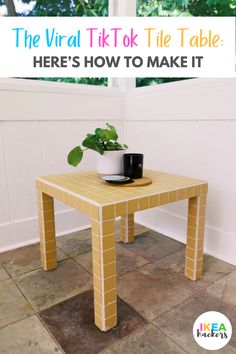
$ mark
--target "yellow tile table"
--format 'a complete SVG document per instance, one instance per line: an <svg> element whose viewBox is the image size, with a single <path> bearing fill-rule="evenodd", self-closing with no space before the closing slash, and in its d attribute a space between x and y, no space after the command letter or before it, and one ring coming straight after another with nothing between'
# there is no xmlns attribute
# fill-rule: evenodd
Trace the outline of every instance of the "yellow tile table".
<svg viewBox="0 0 236 354"><path fill-rule="evenodd" d="M117 322L116 267L115 232L115 217L121 216L121 241L128 243L134 241L134 213L146 209L155 207L185 199L189 199L185 272L186 277L192 280L200 279L202 275L203 251L205 220L206 201L208 185L205 181L159 172L145 171L145 175L151 177L153 184L143 187L126 188L109 185L102 181L96 172L87 172L71 173L37 178L36 183L38 201L41 256L43 270L51 270L57 267L53 198L58 200L92 217L92 247L95 323L102 331L106 331L115 326Z"/></svg>

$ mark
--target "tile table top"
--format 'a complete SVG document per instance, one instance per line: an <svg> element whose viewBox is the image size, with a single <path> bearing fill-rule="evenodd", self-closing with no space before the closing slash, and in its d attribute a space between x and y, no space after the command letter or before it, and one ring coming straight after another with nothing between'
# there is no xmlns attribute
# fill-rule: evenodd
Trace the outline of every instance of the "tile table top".
<svg viewBox="0 0 236 354"><path fill-rule="evenodd" d="M42 190L42 184L46 188L44 192L57 198L60 199L66 198L65 194L82 200L83 201L96 206L104 206L139 199L143 197L151 198L156 196L160 197L159 205L179 200L188 198L192 195L207 193L207 182L202 180L171 174L149 170L145 170L144 175L150 177L152 180L152 184L147 186L141 187L124 188L118 186L110 185L102 180L98 174L94 171L90 171L74 173L70 173L41 177L37 178L37 184L40 185L40 189Z"/></svg>

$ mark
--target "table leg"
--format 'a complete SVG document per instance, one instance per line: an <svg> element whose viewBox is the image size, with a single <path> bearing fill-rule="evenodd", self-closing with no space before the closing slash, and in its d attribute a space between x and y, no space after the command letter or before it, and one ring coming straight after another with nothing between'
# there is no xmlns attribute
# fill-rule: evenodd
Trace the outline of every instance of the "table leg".
<svg viewBox="0 0 236 354"><path fill-rule="evenodd" d="M56 242L55 235L54 209L53 201L52 197L40 191L37 191L38 205L39 228L40 236L40 244L41 260L42 268L47 271L48 270L56 269L57 265Z"/></svg>
<svg viewBox="0 0 236 354"><path fill-rule="evenodd" d="M203 259L204 234L205 228L206 196L207 195L201 195L189 199L188 212L188 217L187 240L186 250L185 271L185 276L190 279L195 281L202 277Z"/></svg>
<svg viewBox="0 0 236 354"><path fill-rule="evenodd" d="M115 219L105 220L107 221L92 219L92 247L93 269L94 300L94 311L95 323L100 330L107 331L117 325L117 306L116 283L116 261L115 238Z"/></svg>
<svg viewBox="0 0 236 354"><path fill-rule="evenodd" d="M122 216L121 219L121 242L126 243L130 243L134 242L134 214L129 214L125 216Z"/></svg>

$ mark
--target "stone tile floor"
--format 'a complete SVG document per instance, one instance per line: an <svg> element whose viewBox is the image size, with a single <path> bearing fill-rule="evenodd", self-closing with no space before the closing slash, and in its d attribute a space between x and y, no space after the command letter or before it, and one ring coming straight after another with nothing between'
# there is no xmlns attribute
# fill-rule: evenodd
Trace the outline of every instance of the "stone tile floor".
<svg viewBox="0 0 236 354"><path fill-rule="evenodd" d="M90 229L57 238L59 264L56 270L47 273L40 269L39 245L37 244L0 254L0 354L47 354L56 353L91 354L95 353L112 354L172 354L184 353L195 354L208 352L196 344L192 335L192 326L195 319L202 313L209 310L222 312L228 316L234 329L236 325L236 267L206 255L204 261L204 276L200 281L192 282L184 277L184 245L137 224L135 243L123 246L117 239L117 278L119 325L107 333L100 332L93 324L93 307L91 250ZM232 339L226 347L217 353L236 354L236 331L233 331Z"/></svg>

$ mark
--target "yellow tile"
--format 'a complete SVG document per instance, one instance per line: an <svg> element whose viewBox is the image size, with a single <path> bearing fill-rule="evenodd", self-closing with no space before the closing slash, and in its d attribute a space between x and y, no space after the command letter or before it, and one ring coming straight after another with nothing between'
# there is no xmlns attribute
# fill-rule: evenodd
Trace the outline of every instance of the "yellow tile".
<svg viewBox="0 0 236 354"><path fill-rule="evenodd" d="M133 215L130 217L123 217L121 220L121 224L120 222L121 228L122 229L126 230L127 229L134 228L134 217Z"/></svg>
<svg viewBox="0 0 236 354"><path fill-rule="evenodd" d="M46 233L52 230L54 230L54 222L52 219L51 221L45 222L43 223L39 221L39 228L42 233L46 232L44 233Z"/></svg>
<svg viewBox="0 0 236 354"><path fill-rule="evenodd" d="M93 262L93 275L94 273L97 277L101 278L101 265L100 265L97 263Z"/></svg>
<svg viewBox="0 0 236 354"><path fill-rule="evenodd" d="M197 226L197 218L193 216L189 216L188 219L188 226L190 226L194 228Z"/></svg>
<svg viewBox="0 0 236 354"><path fill-rule="evenodd" d="M128 225L128 220L127 216L125 216L121 218L120 225L122 228L126 229L126 228Z"/></svg>
<svg viewBox="0 0 236 354"><path fill-rule="evenodd" d="M189 216L193 216L196 217L198 208L197 206L190 203L189 202L188 210L188 214Z"/></svg>
<svg viewBox="0 0 236 354"><path fill-rule="evenodd" d="M82 205L82 212L88 215L90 215L90 204L87 202L83 200Z"/></svg>
<svg viewBox="0 0 236 354"><path fill-rule="evenodd" d="M202 269L196 271L195 279L198 280L202 278L202 273L203 273Z"/></svg>
<svg viewBox="0 0 236 354"><path fill-rule="evenodd" d="M47 261L49 261L53 260L57 258L57 251L56 249L57 248L53 249L43 254L47 255L46 256Z"/></svg>
<svg viewBox="0 0 236 354"><path fill-rule="evenodd" d="M42 212L42 210L39 214L39 216L41 219L41 220L45 222L54 220L54 213L52 211Z"/></svg>
<svg viewBox="0 0 236 354"><path fill-rule="evenodd" d="M190 259L186 259L185 264L187 268L194 270L194 261Z"/></svg>
<svg viewBox="0 0 236 354"><path fill-rule="evenodd" d="M55 239L53 240L52 241L43 243L42 247L40 244L40 247L43 253L44 252L48 252L54 250L56 247L56 243Z"/></svg>
<svg viewBox="0 0 236 354"><path fill-rule="evenodd" d="M104 264L111 263L115 261L115 248L108 250L103 252L103 262Z"/></svg>
<svg viewBox="0 0 236 354"><path fill-rule="evenodd" d="M195 249L195 243L196 241L194 237L194 239L189 237L187 239L187 247L194 249Z"/></svg>
<svg viewBox="0 0 236 354"><path fill-rule="evenodd" d="M129 201L128 201L127 205L128 204L127 210L128 214L131 214L137 211L138 209L138 199L133 200Z"/></svg>
<svg viewBox="0 0 236 354"><path fill-rule="evenodd" d="M195 279L194 271L187 268L185 268L185 275L188 279L192 280L196 280Z"/></svg>
<svg viewBox="0 0 236 354"><path fill-rule="evenodd" d="M100 226L99 222L93 219L91 223L92 231L92 233L94 233L98 235L100 235Z"/></svg>
<svg viewBox="0 0 236 354"><path fill-rule="evenodd" d="M187 233L188 237L193 238L195 238L197 234L197 232L196 228L189 226L187 228Z"/></svg>
<svg viewBox="0 0 236 354"><path fill-rule="evenodd" d="M199 210L199 217L205 217L206 211L206 206L202 206L204 207L200 207Z"/></svg>
<svg viewBox="0 0 236 354"><path fill-rule="evenodd" d="M48 201L41 203L41 210L43 209L44 212L48 211L52 211L54 210L53 205L53 200L49 201Z"/></svg>
<svg viewBox="0 0 236 354"><path fill-rule="evenodd" d="M200 227L202 228L198 228L197 233L198 239L203 239L204 237L205 231L205 227Z"/></svg>
<svg viewBox="0 0 236 354"><path fill-rule="evenodd" d="M134 236L134 227L130 227L128 230L128 238L131 239L132 238L133 240Z"/></svg>
<svg viewBox="0 0 236 354"><path fill-rule="evenodd" d="M186 199L187 198L186 195L187 195L186 190L185 188L178 190L178 200Z"/></svg>
<svg viewBox="0 0 236 354"><path fill-rule="evenodd" d="M196 258L198 259L202 259L203 257L203 248L198 248L197 252L196 253Z"/></svg>
<svg viewBox="0 0 236 354"><path fill-rule="evenodd" d="M95 314L95 323L97 327L101 330L103 330L103 326L102 321L100 317L97 317L99 316Z"/></svg>
<svg viewBox="0 0 236 354"><path fill-rule="evenodd" d="M37 185L39 182L36 182L36 192L37 198L41 198L42 197L42 193L40 189L39 189Z"/></svg>
<svg viewBox="0 0 236 354"><path fill-rule="evenodd" d="M103 300L102 296L102 293L97 290L94 290L94 301L95 299L97 303L102 304L102 298Z"/></svg>
<svg viewBox="0 0 236 354"><path fill-rule="evenodd" d="M200 270L199 269L201 270L203 265L203 259L199 259L196 264L196 270Z"/></svg>
<svg viewBox="0 0 236 354"><path fill-rule="evenodd" d="M92 249L92 255L93 261L94 261L99 264L100 264L101 260L101 257L100 252L93 248Z"/></svg>
<svg viewBox="0 0 236 354"><path fill-rule="evenodd" d="M114 219L111 220L103 222L102 227L102 229L103 235L107 235L115 233L114 232L115 225L114 223Z"/></svg>
<svg viewBox="0 0 236 354"><path fill-rule="evenodd" d="M42 265L43 269L48 271L51 270L56 269L57 267L57 261L55 260L50 260L49 262L48 260L45 267L44 264Z"/></svg>
<svg viewBox="0 0 236 354"><path fill-rule="evenodd" d="M157 195L153 196L151 196L150 199L150 208L157 207L159 204L159 196Z"/></svg>
<svg viewBox="0 0 236 354"><path fill-rule="evenodd" d="M190 203L193 205L194 205L198 206L199 202L200 198L199 200L200 197L192 197L189 202Z"/></svg>
<svg viewBox="0 0 236 354"><path fill-rule="evenodd" d="M101 279L99 277L95 276L93 276L93 286L98 290L101 292L102 292L102 288Z"/></svg>
<svg viewBox="0 0 236 354"><path fill-rule="evenodd" d="M104 292L106 292L110 290L115 288L116 286L116 276L114 276L109 278L108 278L104 280Z"/></svg>
<svg viewBox="0 0 236 354"><path fill-rule="evenodd" d="M109 264L108 264L104 266L104 278L111 277L111 276L116 275L116 263L114 262Z"/></svg>
<svg viewBox="0 0 236 354"><path fill-rule="evenodd" d="M117 310L117 306L116 302L114 302L106 306L105 307L105 318L112 317L110 316L116 315Z"/></svg>
<svg viewBox="0 0 236 354"><path fill-rule="evenodd" d="M110 206L106 206L102 207L102 218L103 220L110 219L114 218L115 214L115 206L113 205L108 205Z"/></svg>
<svg viewBox="0 0 236 354"><path fill-rule="evenodd" d="M102 240L102 244L103 250L111 248L114 248L115 246L115 234L111 234L110 236L103 237Z"/></svg>
<svg viewBox="0 0 236 354"><path fill-rule="evenodd" d="M117 296L116 294L116 290L114 289L111 291L109 291L104 294L104 303L107 304L111 302L116 301Z"/></svg>
<svg viewBox="0 0 236 354"><path fill-rule="evenodd" d="M78 198L74 198L73 201L73 207L78 210L83 212L86 213L86 211L84 209L84 205L82 200ZM73 200L71 199L73 198L69 198L69 201Z"/></svg>
<svg viewBox="0 0 236 354"><path fill-rule="evenodd" d="M122 216L126 214L126 202L121 202L123 203L117 203L115 206L115 215L118 216Z"/></svg>
<svg viewBox="0 0 236 354"><path fill-rule="evenodd" d="M200 195L201 193L201 186L195 186L194 189L194 195Z"/></svg>
<svg viewBox="0 0 236 354"><path fill-rule="evenodd" d="M208 184L205 184L201 185L201 194L207 194L208 190Z"/></svg>
<svg viewBox="0 0 236 354"><path fill-rule="evenodd" d="M167 192L168 193L164 192L166 193L161 193L160 196L160 205L167 204L169 201L169 193Z"/></svg>
<svg viewBox="0 0 236 354"><path fill-rule="evenodd" d="M110 329L111 328L115 327L117 324L117 317L115 314L114 316L110 318L105 320L105 329L106 331Z"/></svg>
<svg viewBox="0 0 236 354"><path fill-rule="evenodd" d="M187 198L191 198L196 195L194 193L194 188L192 187L188 187L186 190L186 196Z"/></svg>
<svg viewBox="0 0 236 354"><path fill-rule="evenodd" d="M100 303L98 303L94 301L94 305L95 315L96 315L100 318L104 317L103 316L102 311L102 304Z"/></svg>
<svg viewBox="0 0 236 354"><path fill-rule="evenodd" d="M207 195L204 194L200 196L200 202L201 206L206 205L207 199Z"/></svg>
<svg viewBox="0 0 236 354"><path fill-rule="evenodd" d="M39 201L37 201L37 205L38 213L39 213L43 211L43 204Z"/></svg>
<svg viewBox="0 0 236 354"><path fill-rule="evenodd" d="M198 250L199 249L203 248L204 240L204 238L196 239L196 240L193 238L189 238L188 236L187 241L187 247L194 249L195 249L195 244Z"/></svg>
<svg viewBox="0 0 236 354"><path fill-rule="evenodd" d="M47 242L51 241L55 239L55 231L53 230L49 230L51 231L47 231L45 234L45 239Z"/></svg>
<svg viewBox="0 0 236 354"><path fill-rule="evenodd" d="M121 229L121 238L124 243L124 241L128 243L135 241L134 240L134 228L131 229L130 228L127 232L125 229Z"/></svg>
<svg viewBox="0 0 236 354"><path fill-rule="evenodd" d="M99 219L99 207L92 205L91 206L91 217L95 219Z"/></svg>
<svg viewBox="0 0 236 354"><path fill-rule="evenodd" d="M189 258L193 259L195 255L195 250L191 248L188 248L187 246L186 251L186 256Z"/></svg>
<svg viewBox="0 0 236 354"><path fill-rule="evenodd" d="M100 242L100 237L94 233L92 235L92 245L93 249L94 247L98 250L100 250L100 245L101 247Z"/></svg>
<svg viewBox="0 0 236 354"><path fill-rule="evenodd" d="M204 228L205 224L205 217L200 217L198 221L198 227L200 228Z"/></svg>
<svg viewBox="0 0 236 354"><path fill-rule="evenodd" d="M171 191L173 192L169 192L169 201L170 203L174 202L178 200L177 191Z"/></svg>
<svg viewBox="0 0 236 354"><path fill-rule="evenodd" d="M204 243L204 238L200 238L199 240L198 238L197 245L198 249L203 249Z"/></svg>
<svg viewBox="0 0 236 354"><path fill-rule="evenodd" d="M145 198L140 198L138 204L139 202L139 208L137 209L142 210L147 209L149 206L149 197L143 197Z"/></svg>
<svg viewBox="0 0 236 354"><path fill-rule="evenodd" d="M44 193L42 193L42 196L43 202L51 201L52 199L52 197L51 196Z"/></svg>

